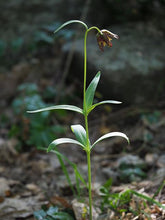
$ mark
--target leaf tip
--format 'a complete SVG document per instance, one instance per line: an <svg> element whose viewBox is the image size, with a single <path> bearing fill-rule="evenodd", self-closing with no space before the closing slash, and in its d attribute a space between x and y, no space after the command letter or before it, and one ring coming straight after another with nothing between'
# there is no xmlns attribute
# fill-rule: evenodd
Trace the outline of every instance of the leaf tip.
<svg viewBox="0 0 165 220"><path fill-rule="evenodd" d="M26 111L26 113L32 113L32 111L28 111L30 110Z"/></svg>
<svg viewBox="0 0 165 220"><path fill-rule="evenodd" d="M101 71L98 71L97 74L97 76L100 76L101 75Z"/></svg>
<svg viewBox="0 0 165 220"><path fill-rule="evenodd" d="M69 126L71 127L71 130L74 134L74 128L73 127L74 125Z"/></svg>

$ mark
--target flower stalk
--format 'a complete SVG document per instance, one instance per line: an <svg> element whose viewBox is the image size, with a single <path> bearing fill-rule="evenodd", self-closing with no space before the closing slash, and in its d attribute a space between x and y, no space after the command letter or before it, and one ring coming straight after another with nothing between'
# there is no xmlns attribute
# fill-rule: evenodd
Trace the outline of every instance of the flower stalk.
<svg viewBox="0 0 165 220"><path fill-rule="evenodd" d="M87 69L87 36L89 31L93 29L96 29L100 35L102 34L100 30L96 27L94 26L86 30L84 38L84 80L83 97L84 97L83 104L83 110L85 123L86 135L86 142L87 140L86 147L87 160L88 172L88 185L89 203L89 219L92 220L92 186L91 169L91 163L90 154L91 152L89 140L89 136L88 119L88 114L86 104L86 87Z"/></svg>

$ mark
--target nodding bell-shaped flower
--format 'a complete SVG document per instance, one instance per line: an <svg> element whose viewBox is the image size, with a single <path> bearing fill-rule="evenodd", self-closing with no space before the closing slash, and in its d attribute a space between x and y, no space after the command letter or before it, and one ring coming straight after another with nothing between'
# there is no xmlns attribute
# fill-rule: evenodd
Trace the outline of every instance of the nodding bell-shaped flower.
<svg viewBox="0 0 165 220"><path fill-rule="evenodd" d="M108 47L112 47L112 42L111 42L113 38L118 39L119 39L118 35L115 34L107 30L103 29L103 31L102 29L100 33L99 31L96 36L97 38L98 45L101 51L104 51L103 46L104 48L107 44Z"/></svg>

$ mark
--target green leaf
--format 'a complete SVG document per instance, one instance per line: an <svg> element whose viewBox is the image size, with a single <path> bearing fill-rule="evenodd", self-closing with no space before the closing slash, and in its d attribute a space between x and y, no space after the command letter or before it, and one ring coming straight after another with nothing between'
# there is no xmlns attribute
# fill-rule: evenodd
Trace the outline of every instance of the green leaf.
<svg viewBox="0 0 165 220"><path fill-rule="evenodd" d="M85 148L86 148L87 140L86 132L84 128L82 127L84 126L78 125L72 125L71 127L72 131L75 135L78 142L82 144L84 147Z"/></svg>
<svg viewBox="0 0 165 220"><path fill-rule="evenodd" d="M57 148L54 149L50 151L56 154L58 158L61 158L67 161L68 163L69 164L73 167L75 174L87 188L87 185L84 179L78 170L77 165L69 160L69 159L58 151ZM44 150L45 152L46 148L42 148L41 146L40 150Z"/></svg>
<svg viewBox="0 0 165 220"><path fill-rule="evenodd" d="M48 208L50 209L47 210L47 215L49 215L53 217L53 214L54 216L57 212L58 214L58 208L59 207L55 206L56 207L52 206Z"/></svg>
<svg viewBox="0 0 165 220"><path fill-rule="evenodd" d="M86 187L87 188L88 187L86 182L80 173L77 168L77 165L73 163L72 162L72 166L74 170L75 175L79 180L80 178L80 180Z"/></svg>
<svg viewBox="0 0 165 220"><path fill-rule="evenodd" d="M135 195L143 199L144 199L153 204L155 204L159 207L165 210L165 206L160 203L152 198L151 198L147 196L142 194L130 189L129 191Z"/></svg>
<svg viewBox="0 0 165 220"><path fill-rule="evenodd" d="M45 111L54 110L68 110L77 112L83 114L83 110L80 108L76 106L70 105L56 105L54 106L48 107L36 110L30 111L26 111L29 113L36 113Z"/></svg>
<svg viewBox="0 0 165 220"><path fill-rule="evenodd" d="M109 133L104 135L97 140L96 141L91 147L91 149L99 142L105 139L112 137L122 137L126 139L129 144L129 139L124 133L118 132L111 132Z"/></svg>
<svg viewBox="0 0 165 220"><path fill-rule="evenodd" d="M88 113L88 109L92 106L95 93L96 89L97 86L100 78L101 73L99 72L101 71L99 71L89 85L86 91L86 94L85 99L86 103L85 103L86 105L86 109L85 109Z"/></svg>
<svg viewBox="0 0 165 220"><path fill-rule="evenodd" d="M63 172L72 191L75 196L76 194L76 193L71 181L71 179L66 165L65 164L63 160L64 159L66 158L66 161L68 161L68 163L71 163L65 156L59 153L57 146L56 145L53 151L50 151L54 153L55 153L58 159L61 166Z"/></svg>
<svg viewBox="0 0 165 220"><path fill-rule="evenodd" d="M111 186L112 186L112 182L113 182L112 178L110 178L103 184L103 188L104 187L109 190L110 190Z"/></svg>
<svg viewBox="0 0 165 220"><path fill-rule="evenodd" d="M88 110L88 114L96 107L103 104L120 104L123 102L111 100L104 100L106 101L102 101L91 106Z"/></svg>
<svg viewBox="0 0 165 220"><path fill-rule="evenodd" d="M40 220L44 220L45 219L47 214L46 213L44 210L37 210L39 211L35 211L34 214L33 212L35 219Z"/></svg>
<svg viewBox="0 0 165 220"><path fill-rule="evenodd" d="M57 152L57 148L56 150L51 150L51 152L55 153L57 156L62 158L68 162L68 164L72 166L74 170L75 175L75 177L76 175L87 188L87 185L84 179L78 170L77 165L69 160L69 159L58 151Z"/></svg>
<svg viewBox="0 0 165 220"><path fill-rule="evenodd" d="M55 218L53 219L64 220L74 220L74 218L72 216L65 212L59 212L54 215Z"/></svg>
<svg viewBox="0 0 165 220"><path fill-rule="evenodd" d="M79 145L84 148L84 145L80 143L80 142L70 138L61 138L54 140L48 147L47 152L49 152L54 149L57 145L69 143L71 144L75 144Z"/></svg>
<svg viewBox="0 0 165 220"><path fill-rule="evenodd" d="M68 25L72 23L79 23L83 25L86 29L87 30L88 29L87 25L83 22L79 20L72 20L68 21L63 24L57 29L53 32L56 33L63 28Z"/></svg>

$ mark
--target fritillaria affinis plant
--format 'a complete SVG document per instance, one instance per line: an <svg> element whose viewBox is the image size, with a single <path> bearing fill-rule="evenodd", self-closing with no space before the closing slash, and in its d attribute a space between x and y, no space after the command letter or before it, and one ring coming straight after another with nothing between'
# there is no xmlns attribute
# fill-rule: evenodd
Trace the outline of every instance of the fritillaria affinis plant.
<svg viewBox="0 0 165 220"><path fill-rule="evenodd" d="M96 88L100 79L101 72L98 72L91 82L88 87L86 86L87 76L87 37L88 33L92 30L96 30L97 32L96 36L99 48L103 51L104 46L112 47L112 39L118 39L118 35L114 34L106 29L100 30L97 26L93 26L89 28L84 22L77 20L72 20L65 23L58 28L55 32L56 33L67 25L73 23L77 23L81 24L85 27L84 44L84 71L83 94L83 103L82 108L76 106L70 105L57 105L33 111L27 111L30 113L36 113L45 111L54 110L60 109L73 111L82 114L84 118L85 129L81 124L71 125L71 129L75 136L75 139L67 138L62 138L56 139L47 147L47 152L51 152L55 149L57 145L69 143L79 145L86 153L87 158L88 174L88 183L87 183L89 198L89 219L92 220L92 191L91 168L91 152L94 147L100 142L107 138L119 136L125 138L129 144L129 139L124 133L118 132L111 132L104 135L99 138L93 143L90 142L89 134L88 121L88 116L90 112L98 106L104 104L121 104L121 102L112 100L107 100L99 102L94 104L93 102Z"/></svg>

